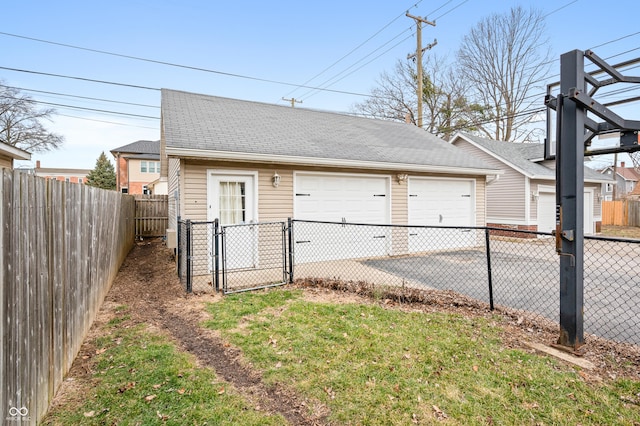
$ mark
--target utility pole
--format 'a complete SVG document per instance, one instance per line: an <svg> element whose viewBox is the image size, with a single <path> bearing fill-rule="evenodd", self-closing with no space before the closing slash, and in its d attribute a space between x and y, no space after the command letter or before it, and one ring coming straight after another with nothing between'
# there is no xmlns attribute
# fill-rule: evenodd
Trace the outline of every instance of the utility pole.
<svg viewBox="0 0 640 426"><path fill-rule="evenodd" d="M287 99L283 97L282 96L282 100L286 101L291 103L291 107L294 108L295 103L302 103L304 102L300 100L296 100L296 99L292 97L291 99Z"/></svg>
<svg viewBox="0 0 640 426"><path fill-rule="evenodd" d="M406 16L416 21L417 30L416 34L417 38L417 48L415 53L407 55L407 59L410 59L414 57L417 63L417 81L418 114L418 127L423 128L423 113L422 108L423 98L423 77L422 56L423 52L432 48L437 44L437 40L423 48L422 47L422 24L425 23L435 27L436 23L417 16L414 16L406 12Z"/></svg>

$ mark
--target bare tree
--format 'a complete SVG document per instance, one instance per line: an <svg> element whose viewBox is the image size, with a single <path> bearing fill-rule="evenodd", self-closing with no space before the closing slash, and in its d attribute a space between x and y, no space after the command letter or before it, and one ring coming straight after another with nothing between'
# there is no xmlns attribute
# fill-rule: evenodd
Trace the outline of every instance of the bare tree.
<svg viewBox="0 0 640 426"><path fill-rule="evenodd" d="M41 122L44 120L50 120L51 115L55 113L55 110L48 108L39 109L30 97L20 93L17 89L2 85L0 80L0 142L31 152L41 152L55 149L61 146L64 140L62 136L47 131Z"/></svg>
<svg viewBox="0 0 640 426"><path fill-rule="evenodd" d="M471 104L467 101L464 88L456 73L442 60L434 56L429 56L425 61L423 67L423 116L424 128L431 133L447 139L455 129L475 130L473 122L482 120L482 110L479 106ZM371 97L361 103L356 104L352 107L353 111L377 118L399 121L408 121L413 124L417 124L417 73L415 69L415 64L409 61L398 60L393 73L383 72L377 82L378 86L371 90Z"/></svg>
<svg viewBox="0 0 640 426"><path fill-rule="evenodd" d="M458 65L461 74L470 85L477 102L490 108L490 122L479 127L481 133L492 139L508 141L523 141L531 139L533 114L529 112L542 104L541 97L532 96L536 90L543 92L542 87L549 72L550 54L546 32L545 19L540 11L533 9L526 10L521 7L515 7L505 14L494 14L480 21L464 38L461 46L457 53Z"/></svg>

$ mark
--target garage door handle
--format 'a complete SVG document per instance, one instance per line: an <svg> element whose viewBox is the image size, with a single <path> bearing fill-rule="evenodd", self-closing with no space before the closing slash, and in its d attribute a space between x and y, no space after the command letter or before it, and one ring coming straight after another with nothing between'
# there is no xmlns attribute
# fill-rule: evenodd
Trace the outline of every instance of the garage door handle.
<svg viewBox="0 0 640 426"><path fill-rule="evenodd" d="M464 233L468 233L472 231L469 229L465 230L462 230L459 232Z"/></svg>
<svg viewBox="0 0 640 426"><path fill-rule="evenodd" d="M387 195L385 194L375 194L372 196L377 197L384 197Z"/></svg>
<svg viewBox="0 0 640 426"><path fill-rule="evenodd" d="M409 236L416 236L419 234L415 233L410 233Z"/></svg>
<svg viewBox="0 0 640 426"><path fill-rule="evenodd" d="M303 243L309 243L312 241L308 240L298 240L297 239L296 244Z"/></svg>
<svg viewBox="0 0 640 426"><path fill-rule="evenodd" d="M294 195L299 196L310 196L310 194L308 193L297 193Z"/></svg>
<svg viewBox="0 0 640 426"><path fill-rule="evenodd" d="M387 237L383 235L381 236L373 236L374 239L386 238Z"/></svg>

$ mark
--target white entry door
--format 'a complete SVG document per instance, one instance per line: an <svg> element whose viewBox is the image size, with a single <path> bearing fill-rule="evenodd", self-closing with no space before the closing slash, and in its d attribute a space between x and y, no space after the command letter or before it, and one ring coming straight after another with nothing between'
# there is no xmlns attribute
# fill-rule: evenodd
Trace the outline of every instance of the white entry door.
<svg viewBox="0 0 640 426"><path fill-rule="evenodd" d="M254 268L257 262L257 227L252 225L256 220L255 183L258 177L253 173L229 172L216 172L210 171L208 178L208 220L211 221L218 217L221 227L225 226L226 240L224 251L227 269Z"/></svg>
<svg viewBox="0 0 640 426"><path fill-rule="evenodd" d="M475 226L475 184L474 180L462 179L410 178L409 183L408 217L410 225L437 226L454 226L464 227ZM410 228L409 233L409 250L413 252L468 247L475 245L475 233L468 229L444 229Z"/></svg>

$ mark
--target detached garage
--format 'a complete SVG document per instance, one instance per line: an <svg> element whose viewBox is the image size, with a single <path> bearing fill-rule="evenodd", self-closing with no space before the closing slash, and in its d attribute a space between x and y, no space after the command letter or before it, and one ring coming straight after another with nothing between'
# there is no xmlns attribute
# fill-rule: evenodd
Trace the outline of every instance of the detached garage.
<svg viewBox="0 0 640 426"><path fill-rule="evenodd" d="M389 227L355 226L350 224L485 226L486 181L494 180L502 171L490 167L448 143L410 124L216 97L162 89L161 179L168 181L170 228L176 229L177 218L204 221L224 217L223 224L283 221L290 217L298 220L332 222L329 232L311 223L304 227L296 226L295 253L297 263L348 257L385 255L447 247L458 243L432 241L432 247L411 246L412 230L400 235ZM248 254L256 253L256 248L248 248Z"/></svg>

